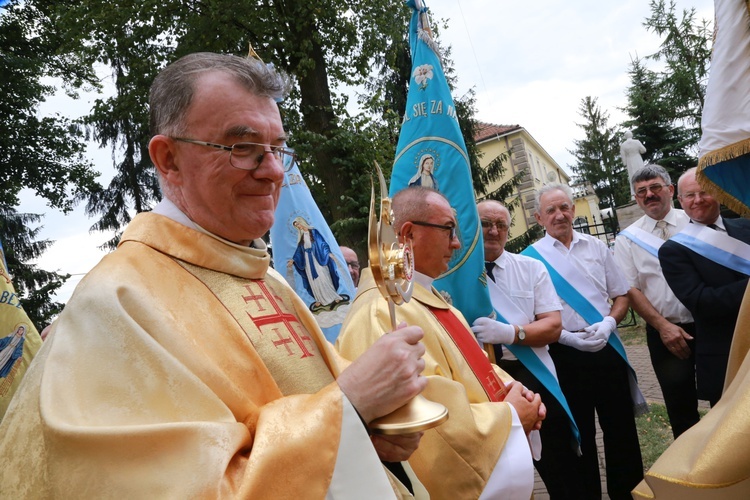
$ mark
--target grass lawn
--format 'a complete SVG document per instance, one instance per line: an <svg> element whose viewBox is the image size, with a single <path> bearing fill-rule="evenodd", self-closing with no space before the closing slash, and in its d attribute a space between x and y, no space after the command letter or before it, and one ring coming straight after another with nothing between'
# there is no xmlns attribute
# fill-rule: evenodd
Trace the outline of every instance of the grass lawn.
<svg viewBox="0 0 750 500"><path fill-rule="evenodd" d="M644 471L649 470L653 464L661 455L673 441L672 432L665 406L657 403L649 403L650 413L636 418L636 422L644 467ZM701 418L707 413L707 409L699 409Z"/></svg>
<svg viewBox="0 0 750 500"><path fill-rule="evenodd" d="M668 418L665 406L657 403L649 404L650 412L637 418L636 421L644 468L646 472L673 441L672 431Z"/></svg>
<svg viewBox="0 0 750 500"><path fill-rule="evenodd" d="M641 318L631 309L620 324L623 325L631 325L629 326L618 326L618 332L624 345L646 345L646 334L645 330L646 326L645 321Z"/></svg>

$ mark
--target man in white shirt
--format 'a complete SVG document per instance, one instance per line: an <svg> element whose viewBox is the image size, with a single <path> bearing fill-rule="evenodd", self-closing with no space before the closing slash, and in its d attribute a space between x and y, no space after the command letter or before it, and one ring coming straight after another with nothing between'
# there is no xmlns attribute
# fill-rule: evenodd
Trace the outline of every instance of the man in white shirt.
<svg viewBox="0 0 750 500"><path fill-rule="evenodd" d="M558 294L562 300L562 332L558 343L550 344L550 353L555 363L559 380L581 434L582 454L579 460L581 482L586 491L582 498L601 498L601 491L595 422L596 413L604 436L607 488L610 498L631 498L630 493L643 477L643 468L633 408L640 409L646 404L634 382L634 376L616 332L616 326L627 312L629 286L607 246L599 239L574 231L572 224L576 212L570 187L560 184L549 184L539 190L535 198L535 218L546 229L546 236L522 252L545 262Z"/></svg>
<svg viewBox="0 0 750 500"><path fill-rule="evenodd" d="M498 201L484 200L477 205L482 229L489 290L494 308L501 316L498 321L483 317L475 320L472 329L481 343L493 344L497 365L532 391L540 394L547 408L547 416L540 432L542 443L542 455L534 464L542 479L551 498L582 498L581 482L576 479L578 440L572 429L568 414L558 399L564 399L557 380L554 364L548 352L547 345L558 340L562 326L560 313L562 306L547 271L542 263L534 259L505 251L511 219L508 209ZM547 388L551 384L557 396ZM506 345L521 357L517 358Z"/></svg>
<svg viewBox="0 0 750 500"><path fill-rule="evenodd" d="M663 167L656 165L646 165L634 173L631 182L637 203L646 214L619 235L615 242L615 260L625 275L631 287L628 296L632 307L646 322L646 337L652 364L663 394L673 433L675 438L700 420L695 377L694 324L692 315L675 296L663 275L657 252L662 243L683 229L689 222L689 218L683 210L672 208L674 189L669 174Z"/></svg>

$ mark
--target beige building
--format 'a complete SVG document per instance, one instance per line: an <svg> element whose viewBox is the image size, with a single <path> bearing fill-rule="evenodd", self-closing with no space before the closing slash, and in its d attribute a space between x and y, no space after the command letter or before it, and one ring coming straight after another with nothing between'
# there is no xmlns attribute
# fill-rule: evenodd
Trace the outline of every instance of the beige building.
<svg viewBox="0 0 750 500"><path fill-rule="evenodd" d="M602 216L598 207L599 200L590 184L571 185L570 177L531 135L526 129L519 125L494 125L480 122L475 138L478 148L483 154L479 164L484 168L497 157L509 151L510 161L504 163L505 170L503 177L488 187L488 192L492 192L519 172L523 173L523 181L516 189L514 197L505 201L509 204L519 197L521 201L513 211L513 225L510 231L510 238L514 238L526 232L529 227L536 224L533 212L533 203L535 191L540 187L551 182L558 182L572 186L576 208L575 227L586 232L586 226L590 224L598 224L602 222Z"/></svg>

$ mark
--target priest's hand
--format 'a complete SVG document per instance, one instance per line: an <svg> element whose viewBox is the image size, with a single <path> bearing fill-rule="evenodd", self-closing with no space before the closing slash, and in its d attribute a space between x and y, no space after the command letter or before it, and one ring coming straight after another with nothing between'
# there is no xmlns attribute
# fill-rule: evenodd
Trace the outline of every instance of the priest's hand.
<svg viewBox="0 0 750 500"><path fill-rule="evenodd" d="M425 369L425 362L422 358L425 352L425 347L420 341L424 335L421 328L414 326L407 327L403 322L397 329L379 339L340 374L337 381L341 389L366 423L395 410L424 390L427 384L427 378L419 374Z"/></svg>
<svg viewBox="0 0 750 500"><path fill-rule="evenodd" d="M533 393L524 388L521 383L515 381L508 385L508 393L503 401L512 405L516 411L523 426L525 433L528 434L532 431L541 428L542 421L546 416L546 409L542 403L539 394ZM534 394L530 398L528 393Z"/></svg>
<svg viewBox="0 0 750 500"><path fill-rule="evenodd" d="M374 435L370 437L381 461L392 462L398 462L408 460L413 453L416 450L423 435L423 431L418 433L401 435Z"/></svg>
<svg viewBox="0 0 750 500"><path fill-rule="evenodd" d="M541 402L538 412L538 417L539 419L536 426L531 430L538 430L541 428L542 422L546 417L547 410L544 402ZM537 397L541 400L541 395L530 390L522 385L522 394L528 401L533 403ZM520 383L515 381L511 383Z"/></svg>
<svg viewBox="0 0 750 500"><path fill-rule="evenodd" d="M474 322L471 328L472 331L481 343L500 344L513 344L516 336L515 326L497 321L486 317L479 317Z"/></svg>

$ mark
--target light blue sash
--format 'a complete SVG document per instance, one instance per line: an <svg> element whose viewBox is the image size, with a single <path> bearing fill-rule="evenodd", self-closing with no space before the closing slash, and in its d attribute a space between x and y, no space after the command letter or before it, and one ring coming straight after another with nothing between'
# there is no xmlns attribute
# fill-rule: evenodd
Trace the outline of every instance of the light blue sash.
<svg viewBox="0 0 750 500"><path fill-rule="evenodd" d="M640 228L634 227L631 226L620 232L618 236L624 236L626 237L639 246L658 259L658 250L664 242L662 239Z"/></svg>
<svg viewBox="0 0 750 500"><path fill-rule="evenodd" d="M558 401L565 411L568 417L571 430L578 444L578 448L577 452L580 457L580 446L581 442L579 430L570 410L569 406L557 379L529 346L510 344L504 344L507 349L531 372ZM506 324L510 324L495 307L496 319Z"/></svg>
<svg viewBox="0 0 750 500"><path fill-rule="evenodd" d="M569 305L590 325L599 322L603 319L602 313L561 275L539 252L533 245L525 249L522 254L536 259L542 262L547 269L558 294ZM636 417L649 411L641 392L637 385L637 376L629 361L624 347L616 331L609 336L609 343L626 363L629 369L630 389Z"/></svg>
<svg viewBox="0 0 750 500"><path fill-rule="evenodd" d="M718 264L746 275L750 276L750 246L724 232L718 231L705 226L701 226L694 224L688 224L682 231L671 238L675 241Z"/></svg>

